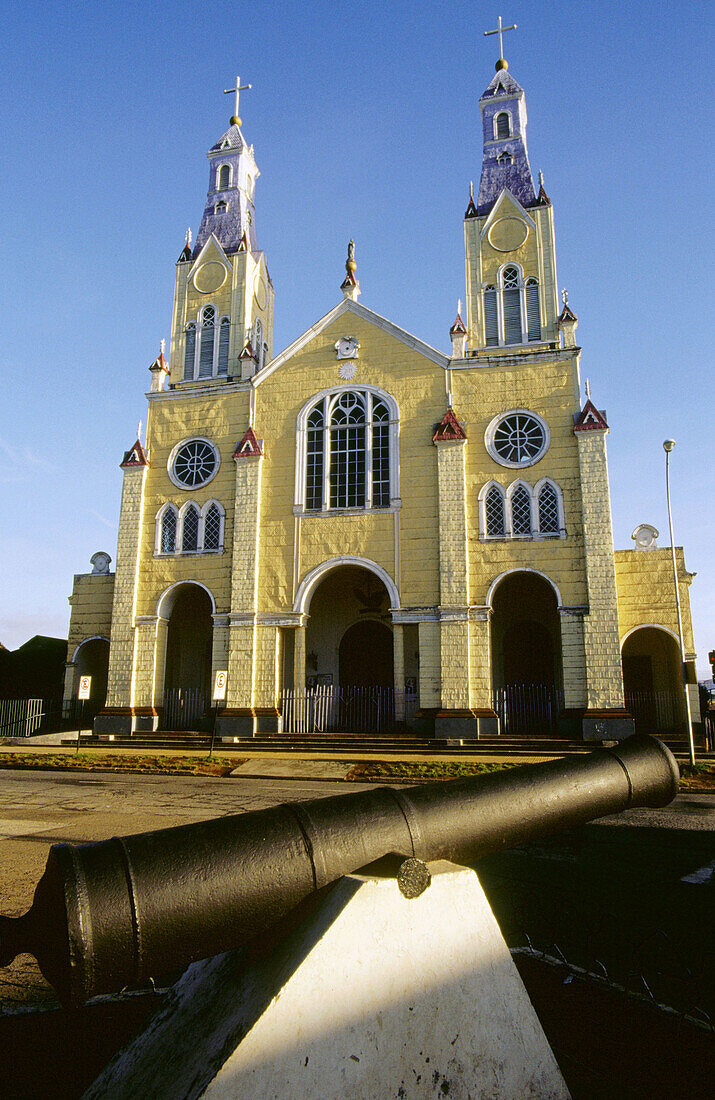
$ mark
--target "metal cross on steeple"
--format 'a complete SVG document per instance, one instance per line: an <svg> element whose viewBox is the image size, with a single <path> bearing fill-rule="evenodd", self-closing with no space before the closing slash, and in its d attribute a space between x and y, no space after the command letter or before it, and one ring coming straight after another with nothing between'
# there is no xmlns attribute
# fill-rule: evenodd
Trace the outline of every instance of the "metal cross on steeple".
<svg viewBox="0 0 715 1100"><path fill-rule="evenodd" d="M484 36L495 34L499 34L499 49L500 53L499 56L501 60L504 56L502 34L508 30L517 29L517 24L507 27L502 27L502 17L498 16L498 26L496 29L485 31Z"/></svg>
<svg viewBox="0 0 715 1100"><path fill-rule="evenodd" d="M234 118L239 119L239 97L240 91L250 89L252 88L252 84L240 85L240 76L236 77L235 87L224 90L224 94L235 94L234 114ZM236 124L240 125L240 119Z"/></svg>

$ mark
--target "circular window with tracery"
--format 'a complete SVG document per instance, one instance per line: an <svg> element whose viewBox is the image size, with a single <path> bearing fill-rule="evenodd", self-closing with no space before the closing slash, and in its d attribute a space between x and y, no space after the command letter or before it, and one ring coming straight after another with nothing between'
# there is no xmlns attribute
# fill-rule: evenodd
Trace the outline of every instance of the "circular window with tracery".
<svg viewBox="0 0 715 1100"><path fill-rule="evenodd" d="M540 417L526 409L514 409L493 419L486 432L485 443L489 454L501 465L513 468L533 465L541 459L549 446L549 431L546 422Z"/></svg>
<svg viewBox="0 0 715 1100"><path fill-rule="evenodd" d="M216 474L219 464L218 452L214 445L205 439L197 438L180 443L173 450L169 460L169 474L173 482L179 487L189 489L200 487L208 483Z"/></svg>

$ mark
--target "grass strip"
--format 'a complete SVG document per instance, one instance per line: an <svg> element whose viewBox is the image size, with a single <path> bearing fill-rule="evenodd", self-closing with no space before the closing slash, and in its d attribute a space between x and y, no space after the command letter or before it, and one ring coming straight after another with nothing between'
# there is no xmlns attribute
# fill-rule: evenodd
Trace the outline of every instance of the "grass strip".
<svg viewBox="0 0 715 1100"><path fill-rule="evenodd" d="M345 777L347 781L371 781L377 779L410 780L431 780L448 779L500 771L521 766L518 762L485 763L445 762L420 763L416 762L370 761L357 763Z"/></svg>
<svg viewBox="0 0 715 1100"><path fill-rule="evenodd" d="M18 768L44 770L96 771L166 775L184 775L225 777L245 760L237 758L160 755L122 756L112 754L80 753L35 754L18 752L0 754L0 768Z"/></svg>

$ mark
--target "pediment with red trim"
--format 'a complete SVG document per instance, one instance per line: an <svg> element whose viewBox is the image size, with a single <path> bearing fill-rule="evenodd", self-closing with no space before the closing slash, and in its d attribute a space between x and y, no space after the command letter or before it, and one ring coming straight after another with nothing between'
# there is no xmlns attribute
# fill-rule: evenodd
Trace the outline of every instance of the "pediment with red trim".
<svg viewBox="0 0 715 1100"><path fill-rule="evenodd" d="M144 467L149 465L145 452L138 438L133 447L125 453L120 468Z"/></svg>
<svg viewBox="0 0 715 1100"><path fill-rule="evenodd" d="M261 457L263 453L262 441L257 438L253 429L249 428L241 439L237 444L233 455L234 459L245 458Z"/></svg>
<svg viewBox="0 0 715 1100"><path fill-rule="evenodd" d="M249 340L247 340L239 356L239 360L251 359L256 360L256 355Z"/></svg>
<svg viewBox="0 0 715 1100"><path fill-rule="evenodd" d="M577 323L578 319L577 317L568 304L564 304L561 312L557 320L559 324L570 323Z"/></svg>
<svg viewBox="0 0 715 1100"><path fill-rule="evenodd" d="M574 431L599 430L608 431L608 425L606 421L604 413L598 410L593 404L588 398L581 412L575 420Z"/></svg>
<svg viewBox="0 0 715 1100"><path fill-rule="evenodd" d="M437 426L433 436L433 443L437 444L447 442L461 442L466 441L467 437L464 428L457 419L453 410L449 409L441 421Z"/></svg>
<svg viewBox="0 0 715 1100"><path fill-rule="evenodd" d="M452 326L449 331L450 336L461 335L466 335L467 331L460 314L458 313L456 318Z"/></svg>
<svg viewBox="0 0 715 1100"><path fill-rule="evenodd" d="M468 206L464 215L465 219L471 218L475 218L478 216L473 196L470 196Z"/></svg>

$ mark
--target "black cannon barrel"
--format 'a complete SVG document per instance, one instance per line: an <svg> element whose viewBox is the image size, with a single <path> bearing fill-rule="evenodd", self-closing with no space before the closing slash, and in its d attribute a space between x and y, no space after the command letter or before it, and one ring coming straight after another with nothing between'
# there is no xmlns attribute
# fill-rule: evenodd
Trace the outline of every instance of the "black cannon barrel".
<svg viewBox="0 0 715 1100"><path fill-rule="evenodd" d="M35 954L43 973L65 1004L80 1005L89 997L139 983L248 942L316 890L392 852L428 861L442 858L462 863L632 806L666 806L676 795L680 773L671 752L654 737L634 736L613 748L505 771L400 789L380 787L89 844L54 844L31 909L21 918L0 917L0 965L8 965L21 950Z"/></svg>

